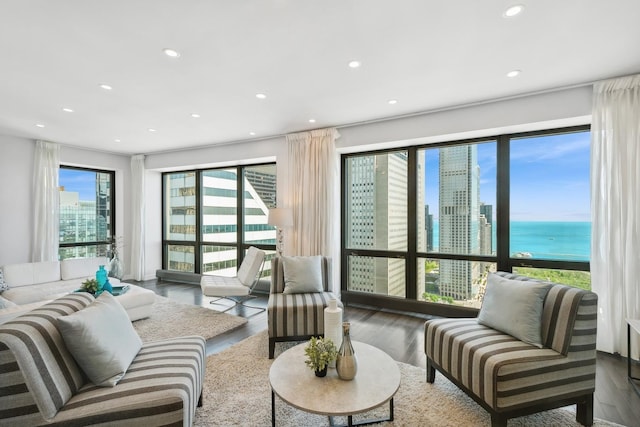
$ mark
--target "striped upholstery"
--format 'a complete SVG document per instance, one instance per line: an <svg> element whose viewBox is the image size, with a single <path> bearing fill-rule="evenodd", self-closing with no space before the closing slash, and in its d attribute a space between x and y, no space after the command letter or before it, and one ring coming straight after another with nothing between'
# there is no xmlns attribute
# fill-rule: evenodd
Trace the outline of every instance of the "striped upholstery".
<svg viewBox="0 0 640 427"><path fill-rule="evenodd" d="M512 411L570 397L592 394L595 388L595 358L597 297L594 293L554 283L544 302L542 323L544 348L540 349L498 331L479 324L476 319L437 319L427 321L425 325L425 351L429 365L436 367L487 408L499 412ZM504 277L519 280L534 280L506 273L497 273Z"/></svg>
<svg viewBox="0 0 640 427"><path fill-rule="evenodd" d="M336 297L329 291L331 287L331 259L327 257L322 257L322 277L324 293L284 294L284 274L283 263L279 257L271 259L271 285L267 311L268 312L269 350L269 357L273 358L274 345L276 341L283 341L303 339L313 336L324 335L324 309L329 305L329 300ZM337 304L342 307L341 301Z"/></svg>
<svg viewBox="0 0 640 427"><path fill-rule="evenodd" d="M38 409L28 377L41 375L38 371L23 370L24 361L19 358L17 364L15 355L4 343L6 324L0 328L0 425L15 426L29 425L82 426L105 424L122 426L145 425L145 427L170 425L181 426L191 426L203 385L205 362L205 340L201 337L184 337L144 344L123 378L115 387L97 387L87 381L79 386L52 417L46 417ZM70 297L64 297L49 304L58 304ZM57 383L57 388L65 387ZM45 372L50 378L51 373Z"/></svg>

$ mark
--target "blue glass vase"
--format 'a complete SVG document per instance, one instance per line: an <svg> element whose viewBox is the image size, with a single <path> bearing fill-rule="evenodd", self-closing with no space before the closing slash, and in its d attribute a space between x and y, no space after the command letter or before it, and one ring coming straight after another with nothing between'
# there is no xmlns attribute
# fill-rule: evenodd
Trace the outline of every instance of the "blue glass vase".
<svg viewBox="0 0 640 427"><path fill-rule="evenodd" d="M107 276L108 278L107 272L104 267L106 267L104 265L100 265L98 270L96 272L96 280L98 283L98 288L96 294L98 294L102 292L104 286L107 282Z"/></svg>

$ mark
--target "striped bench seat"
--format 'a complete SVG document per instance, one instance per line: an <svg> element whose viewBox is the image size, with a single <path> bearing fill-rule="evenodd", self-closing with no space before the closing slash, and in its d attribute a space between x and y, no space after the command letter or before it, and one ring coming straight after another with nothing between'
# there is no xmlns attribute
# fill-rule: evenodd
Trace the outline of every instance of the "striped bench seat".
<svg viewBox="0 0 640 427"><path fill-rule="evenodd" d="M507 419L577 403L576 420L582 424L589 426L593 423L593 394L595 389L596 339L596 319L597 297L594 293L554 283L544 301L542 319L542 349L521 341L511 336L478 323L476 319L436 319L425 322L425 351L427 359L427 382L434 383L436 369L443 374L491 413L492 426L507 426ZM508 273L498 272L497 274L508 279L523 280L536 280Z"/></svg>
<svg viewBox="0 0 640 427"><path fill-rule="evenodd" d="M0 326L0 426L80 426L99 425L130 426L134 425L155 426L192 426L197 404L201 404L205 364L205 342L202 337L192 336L145 343L131 364L124 377L113 387L98 387L89 382L68 351L56 326L56 318L82 309L93 301L93 297L85 293L77 293L60 298Z"/></svg>

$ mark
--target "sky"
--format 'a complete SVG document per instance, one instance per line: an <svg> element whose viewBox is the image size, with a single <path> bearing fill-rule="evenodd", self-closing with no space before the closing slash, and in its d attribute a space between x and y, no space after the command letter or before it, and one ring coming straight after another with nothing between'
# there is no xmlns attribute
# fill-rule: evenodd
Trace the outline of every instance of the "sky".
<svg viewBox="0 0 640 427"><path fill-rule="evenodd" d="M511 187L510 192L511 221L590 221L590 132L584 132L566 134L532 137L512 140L510 150ZM486 204L496 205L496 143L492 141L478 145L478 162L480 169L480 200ZM438 191L438 149L425 150L425 203L429 204L430 211L437 221Z"/></svg>
<svg viewBox="0 0 640 427"><path fill-rule="evenodd" d="M59 185L65 187L65 191L78 192L80 200L96 201L96 172L81 170L60 168L59 173Z"/></svg>

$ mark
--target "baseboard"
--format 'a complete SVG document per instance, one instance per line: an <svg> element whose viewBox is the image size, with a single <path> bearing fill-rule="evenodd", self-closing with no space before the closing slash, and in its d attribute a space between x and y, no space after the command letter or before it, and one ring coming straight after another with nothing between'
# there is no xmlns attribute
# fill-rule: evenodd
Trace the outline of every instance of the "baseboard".
<svg viewBox="0 0 640 427"><path fill-rule="evenodd" d="M195 273L183 272L167 270L156 270L156 277L164 281L167 281L183 283L198 285L200 284L200 279L201 275Z"/></svg>

